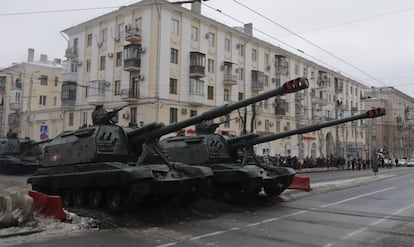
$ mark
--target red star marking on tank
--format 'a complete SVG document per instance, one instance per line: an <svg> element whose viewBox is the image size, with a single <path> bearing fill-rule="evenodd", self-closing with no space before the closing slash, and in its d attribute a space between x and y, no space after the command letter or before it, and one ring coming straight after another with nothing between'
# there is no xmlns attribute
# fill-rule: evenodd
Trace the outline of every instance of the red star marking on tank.
<svg viewBox="0 0 414 247"><path fill-rule="evenodd" d="M52 161L56 161L60 160L60 155L56 154L50 157L51 162Z"/></svg>

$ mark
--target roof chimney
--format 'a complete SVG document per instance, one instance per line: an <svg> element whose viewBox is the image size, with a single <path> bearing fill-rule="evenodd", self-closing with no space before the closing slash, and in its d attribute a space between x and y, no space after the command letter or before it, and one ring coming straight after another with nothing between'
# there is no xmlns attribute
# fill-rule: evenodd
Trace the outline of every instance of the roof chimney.
<svg viewBox="0 0 414 247"><path fill-rule="evenodd" d="M41 54L40 57L40 62L43 63L47 63L47 55L43 54Z"/></svg>
<svg viewBox="0 0 414 247"><path fill-rule="evenodd" d="M35 50L33 48L29 48L28 51L28 62L33 62L34 60L34 54Z"/></svg>
<svg viewBox="0 0 414 247"><path fill-rule="evenodd" d="M244 24L244 33L249 34L247 35L253 36L253 24L251 23L247 23L249 24Z"/></svg>
<svg viewBox="0 0 414 247"><path fill-rule="evenodd" d="M201 0L196 0L192 2L191 5L191 10L196 13L199 14L201 14Z"/></svg>

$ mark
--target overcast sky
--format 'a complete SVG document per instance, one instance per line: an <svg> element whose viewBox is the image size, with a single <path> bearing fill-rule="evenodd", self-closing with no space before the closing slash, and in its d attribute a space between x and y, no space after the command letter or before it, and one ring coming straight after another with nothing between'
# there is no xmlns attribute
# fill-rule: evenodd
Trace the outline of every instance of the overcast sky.
<svg viewBox="0 0 414 247"><path fill-rule="evenodd" d="M209 17L230 26L241 26L245 23L253 23L254 35L324 66L340 72L369 86L392 86L414 98L414 21L414 1L410 0L285 0L211 0L203 3L202 12ZM50 61L56 58L64 58L64 52L67 44L60 31L77 24L108 12L122 6L137 2L129 0L75 0L67 1L45 0L2 0L0 4L0 29L3 37L0 43L0 69L8 66L15 62L23 62L27 60L27 48L35 48L35 60L39 59L40 54L47 54ZM67 10L62 12L56 10Z"/></svg>

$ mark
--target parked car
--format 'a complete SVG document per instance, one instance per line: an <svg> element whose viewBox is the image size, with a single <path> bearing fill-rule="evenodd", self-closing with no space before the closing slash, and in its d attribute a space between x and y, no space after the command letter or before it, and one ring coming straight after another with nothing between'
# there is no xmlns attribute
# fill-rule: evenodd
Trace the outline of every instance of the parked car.
<svg viewBox="0 0 414 247"><path fill-rule="evenodd" d="M398 160L398 166L406 166L408 161L408 159L406 158L401 158L399 159Z"/></svg>
<svg viewBox="0 0 414 247"><path fill-rule="evenodd" d="M409 167L410 167L414 166L414 159L409 159L407 162L406 166Z"/></svg>

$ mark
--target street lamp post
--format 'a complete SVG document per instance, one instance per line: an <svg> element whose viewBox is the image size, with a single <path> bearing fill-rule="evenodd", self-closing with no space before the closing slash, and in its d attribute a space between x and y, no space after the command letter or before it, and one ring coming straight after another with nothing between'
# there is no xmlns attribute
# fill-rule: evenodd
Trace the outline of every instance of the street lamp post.
<svg viewBox="0 0 414 247"><path fill-rule="evenodd" d="M26 121L24 122L26 123L25 130L25 137L29 137L29 128L30 124L31 106L32 91L33 87L33 75L36 73L40 73L40 71L35 71L31 73L29 85L29 89L27 103Z"/></svg>

